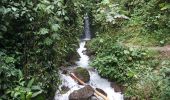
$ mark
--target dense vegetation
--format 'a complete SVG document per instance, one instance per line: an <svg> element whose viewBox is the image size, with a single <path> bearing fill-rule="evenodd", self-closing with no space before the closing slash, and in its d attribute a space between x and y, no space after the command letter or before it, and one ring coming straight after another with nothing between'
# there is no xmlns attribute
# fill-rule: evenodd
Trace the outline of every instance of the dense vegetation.
<svg viewBox="0 0 170 100"><path fill-rule="evenodd" d="M53 94L54 95L59 83L58 72L58 68L65 60L69 58L70 54L74 53L77 46L78 39L82 30L83 22L83 10L84 4L77 0L73 1L59 0L1 0L0 3L0 65L0 99L28 100L31 98L37 98L42 99L49 98L53 98ZM41 96L40 94L46 94Z"/></svg>
<svg viewBox="0 0 170 100"><path fill-rule="evenodd" d="M130 97L138 98L140 100L166 100L170 99L170 79L169 75L170 71L170 63L168 57L160 54L159 51L152 49L148 46L161 46L168 45L170 40L169 36L170 28L170 5L168 0L107 0L103 0L101 3L97 4L93 11L95 19L94 20L94 25L99 29L95 31L96 33L96 38L91 41L88 45L90 49L90 51L95 53L95 57L91 63L91 66L95 67L98 71L100 75L125 86L125 96Z"/></svg>
<svg viewBox="0 0 170 100"><path fill-rule="evenodd" d="M77 47L77 43L83 28L83 14L88 13L90 17L93 31L96 36L88 45L91 52L95 52L95 57L92 62L91 65L99 71L100 75L113 81L115 81L126 87L125 95L131 97L135 96L141 99L166 100L170 99L170 65L169 58L165 58L164 56L160 56L159 52L147 49L147 46L160 46L168 45L170 40L170 4L169 0L86 0L11 0L1 0L0 3L0 76L0 100L8 99L19 100L28 100L32 99L39 100L52 99L60 82L58 75L58 69L64 62L70 58L70 55L74 53ZM139 46L139 48L128 46L129 45ZM140 46L146 46L145 48L140 48Z"/></svg>

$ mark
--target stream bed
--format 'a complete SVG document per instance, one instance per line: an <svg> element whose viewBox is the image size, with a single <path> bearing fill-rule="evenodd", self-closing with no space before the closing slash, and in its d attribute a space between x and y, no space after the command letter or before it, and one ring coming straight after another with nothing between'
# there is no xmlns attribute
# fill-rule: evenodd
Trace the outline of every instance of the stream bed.
<svg viewBox="0 0 170 100"><path fill-rule="evenodd" d="M100 77L97 71L89 66L89 62L90 62L89 58L90 57L85 54L86 48L85 49L86 40L81 40L79 44L79 49L78 47L77 52L80 56L79 60L75 62L77 65L77 67L81 67L85 68L89 71L90 75L90 80L87 84L91 85L94 88L99 88L105 91L105 94L106 92L109 99L110 100L123 100L123 95L121 93L117 92L115 92L113 88L110 86L110 82L106 79ZM60 87L65 86L69 88L70 90L68 92L64 93L60 93L60 91L57 91L54 99L57 100L69 100L69 96L71 92L72 93L75 90L77 90L85 86L79 85L78 85L76 81L72 79L69 75L63 74L61 73L63 72L59 72L60 76L60 78L62 82L61 86L58 88L62 88ZM98 100L103 100L102 98L98 98Z"/></svg>

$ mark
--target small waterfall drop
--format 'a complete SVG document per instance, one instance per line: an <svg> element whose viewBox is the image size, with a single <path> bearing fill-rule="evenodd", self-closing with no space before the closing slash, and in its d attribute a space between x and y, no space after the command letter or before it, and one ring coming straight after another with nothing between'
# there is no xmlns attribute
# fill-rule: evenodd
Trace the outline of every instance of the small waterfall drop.
<svg viewBox="0 0 170 100"><path fill-rule="evenodd" d="M76 62L76 63L78 66L86 68L90 66L88 66L89 64L89 57L88 56L84 54L86 50L85 46L86 42L87 41L81 41L79 44L79 49L78 47L77 52L80 56L79 61Z"/></svg>
<svg viewBox="0 0 170 100"><path fill-rule="evenodd" d="M83 40L90 40L91 38L91 33L90 26L89 17L87 13L86 12L84 19L84 33Z"/></svg>

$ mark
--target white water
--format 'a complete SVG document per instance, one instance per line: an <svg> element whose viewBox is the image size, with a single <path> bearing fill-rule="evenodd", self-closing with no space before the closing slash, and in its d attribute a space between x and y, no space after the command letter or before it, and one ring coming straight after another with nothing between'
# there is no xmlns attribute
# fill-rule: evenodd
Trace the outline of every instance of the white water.
<svg viewBox="0 0 170 100"><path fill-rule="evenodd" d="M88 66L89 64L89 57L83 53L86 49L85 47L86 41L81 41L79 45L79 49L78 47L77 51L80 56L79 61L76 62L76 63L79 67L83 67L86 68L90 66Z"/></svg>
<svg viewBox="0 0 170 100"><path fill-rule="evenodd" d="M96 71L89 70L90 76L90 82L87 84L89 84L93 87L96 88L96 87L101 89L105 91L107 94L109 98L109 100L123 100L123 95L120 93L116 93L112 87L110 86L110 82L107 80L100 77ZM61 86L63 86L63 85L69 87L70 89L67 93L63 94L60 94L58 90L56 93L55 100L68 100L68 98L69 94L75 90L77 90L83 87L83 86L76 84L78 83L74 81L70 76L66 75L64 75L60 73L60 77L62 81L62 85ZM79 45L80 45L78 49L77 50L77 51L80 56L79 61L76 62L77 65L84 68L90 68L89 65L89 57L85 54L82 52L86 50L85 46L86 42L87 41L81 41Z"/></svg>

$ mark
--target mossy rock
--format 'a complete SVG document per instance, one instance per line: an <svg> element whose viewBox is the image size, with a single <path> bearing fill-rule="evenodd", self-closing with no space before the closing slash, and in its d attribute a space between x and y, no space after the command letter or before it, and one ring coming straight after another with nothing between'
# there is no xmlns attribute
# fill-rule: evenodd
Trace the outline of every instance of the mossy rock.
<svg viewBox="0 0 170 100"><path fill-rule="evenodd" d="M87 69L80 67L76 67L78 68L74 69L73 73L81 80L84 82L89 82L90 78L90 75Z"/></svg>

